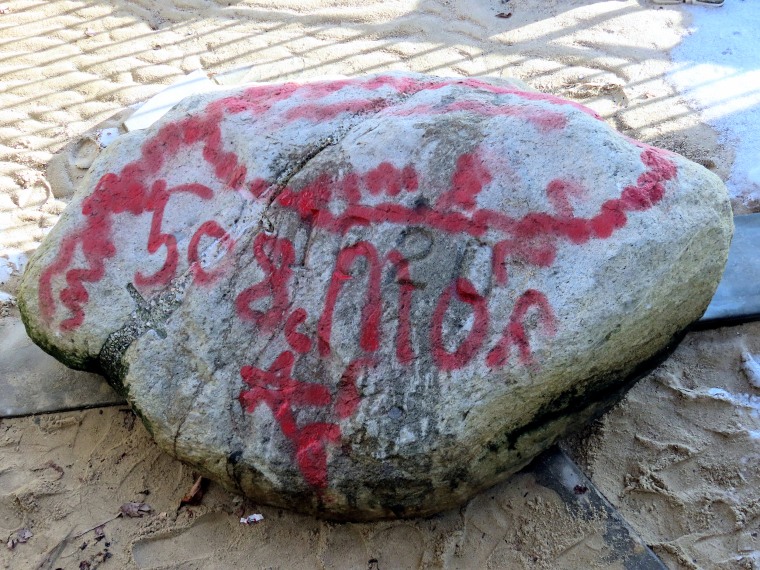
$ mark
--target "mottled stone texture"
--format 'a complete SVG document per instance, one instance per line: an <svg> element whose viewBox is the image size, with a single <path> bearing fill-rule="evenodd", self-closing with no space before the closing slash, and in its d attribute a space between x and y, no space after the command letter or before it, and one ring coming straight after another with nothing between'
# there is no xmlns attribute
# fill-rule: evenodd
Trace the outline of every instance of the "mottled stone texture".
<svg viewBox="0 0 760 570"><path fill-rule="evenodd" d="M102 372L123 392L163 448L217 480L260 501L339 519L365 519L429 514L458 504L518 469L557 438L598 411L704 312L721 276L733 227L726 190L717 176L679 156L627 139L578 104L488 79L456 79L398 74L306 84L260 85L186 100L150 130L123 135L100 155L60 221L30 261L19 300L28 330L34 341L71 366Z"/></svg>

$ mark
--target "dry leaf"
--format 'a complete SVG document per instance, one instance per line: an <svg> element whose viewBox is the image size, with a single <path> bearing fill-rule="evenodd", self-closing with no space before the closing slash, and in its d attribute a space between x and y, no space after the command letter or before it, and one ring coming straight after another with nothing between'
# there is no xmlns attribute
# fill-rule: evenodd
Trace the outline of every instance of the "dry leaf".
<svg viewBox="0 0 760 570"><path fill-rule="evenodd" d="M27 528L22 529L18 530L15 537L11 536L7 541L6 546L9 550L13 550L17 544L22 544L27 542L34 534Z"/></svg>
<svg viewBox="0 0 760 570"><path fill-rule="evenodd" d="M58 475L57 480L62 478L65 474L64 469L52 461L48 461L41 467L33 470L36 471L40 471L48 468L54 470Z"/></svg>
<svg viewBox="0 0 760 570"><path fill-rule="evenodd" d="M120 506L120 512L124 515L133 518L142 517L143 515L152 511L152 508L148 505L144 503L133 502L129 502L124 504Z"/></svg>
<svg viewBox="0 0 760 570"><path fill-rule="evenodd" d="M132 431L135 425L136 420L136 416L132 410L128 409L121 409L120 412L124 413L123 424L128 431Z"/></svg>
<svg viewBox="0 0 760 570"><path fill-rule="evenodd" d="M59 475L57 479L61 479L64 475L65 473L64 469L52 461L48 461L45 465L50 468L57 472Z"/></svg>
<svg viewBox="0 0 760 570"><path fill-rule="evenodd" d="M187 494L181 499L180 506L181 507L185 505L198 505L201 501L204 494L204 486L205 481L203 477L199 476Z"/></svg>

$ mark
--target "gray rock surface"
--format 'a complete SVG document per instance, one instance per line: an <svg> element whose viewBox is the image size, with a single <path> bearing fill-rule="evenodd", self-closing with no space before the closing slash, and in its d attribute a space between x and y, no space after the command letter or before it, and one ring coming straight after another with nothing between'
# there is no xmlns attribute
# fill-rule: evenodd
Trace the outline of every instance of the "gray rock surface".
<svg viewBox="0 0 760 570"><path fill-rule="evenodd" d="M130 403L163 448L225 484L264 502L340 520L426 515L455 505L519 469L560 435L597 414L701 316L720 280L732 232L731 210L723 183L709 171L679 156L624 138L582 106L491 79L452 79L400 74L306 84L260 85L186 100L150 130L123 135L100 153L63 216L28 265L19 300L30 337L70 366L103 372Z"/></svg>

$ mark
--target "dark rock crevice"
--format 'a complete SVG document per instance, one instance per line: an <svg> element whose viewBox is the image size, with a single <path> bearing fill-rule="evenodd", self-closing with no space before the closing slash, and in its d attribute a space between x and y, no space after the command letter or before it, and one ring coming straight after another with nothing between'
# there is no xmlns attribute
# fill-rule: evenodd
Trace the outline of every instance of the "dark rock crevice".
<svg viewBox="0 0 760 570"><path fill-rule="evenodd" d="M191 281L192 275L189 271L173 281L169 287L147 300L143 298L131 282L125 286L136 303L136 307L123 327L109 335L95 359L96 367L95 371L105 376L116 390L123 396L127 397L127 390L123 383L128 371L127 367L123 361L123 356L134 341L148 332L152 330L161 338L165 338L166 334L163 326L176 309L181 305L185 292Z"/></svg>

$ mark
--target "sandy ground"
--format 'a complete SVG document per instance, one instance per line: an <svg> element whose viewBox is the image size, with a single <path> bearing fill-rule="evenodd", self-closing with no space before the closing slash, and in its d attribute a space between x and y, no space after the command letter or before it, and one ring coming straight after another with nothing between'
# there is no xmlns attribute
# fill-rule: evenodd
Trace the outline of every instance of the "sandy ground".
<svg viewBox="0 0 760 570"><path fill-rule="evenodd" d="M18 314L12 302L24 260L54 223L67 201L53 196L87 169L98 149L81 135L108 117L147 98L178 77L199 68L234 81L293 80L401 69L445 75L517 76L535 88L577 100L593 108L623 133L683 154L728 178L734 154L668 84L669 51L680 43L689 24L689 11L681 7L658 9L644 0L363 0L159 0L113 1L14 0L0 4L0 283L1 319ZM7 568L371 568L608 568L600 520L578 517L527 474L520 474L456 510L429 519L365 525L335 525L255 505L211 485L199 506L178 506L195 479L191 471L158 450L132 414L118 407L0 421L0 533L10 536L27 527L34 535L13 549L0 548L0 566ZM760 389L752 384L741 354L760 353L760 326L692 333L666 365L638 384L619 407L566 445L641 536L673 568L760 568ZM106 524L104 538L85 531L114 516L124 501L147 502L154 512L142 518L118 518ZM66 145L66 171L45 172L52 155ZM239 524L239 515L261 512L265 520L253 527ZM749 209L737 198L733 206L738 214Z"/></svg>

